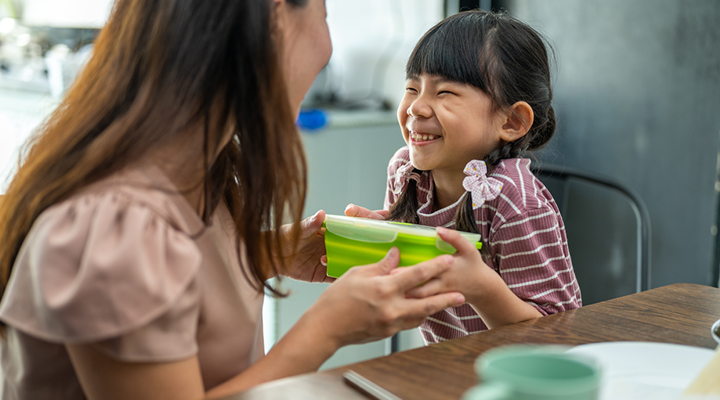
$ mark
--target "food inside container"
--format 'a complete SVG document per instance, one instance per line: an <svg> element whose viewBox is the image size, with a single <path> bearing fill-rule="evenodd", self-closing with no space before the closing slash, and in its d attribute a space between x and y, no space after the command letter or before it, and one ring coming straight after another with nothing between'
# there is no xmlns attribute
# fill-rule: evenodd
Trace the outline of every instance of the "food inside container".
<svg viewBox="0 0 720 400"><path fill-rule="evenodd" d="M325 242L327 254L327 275L338 278L353 266L372 264L381 260L393 246L400 250L399 267L415 265L443 254L454 254L457 250L446 242L440 239L434 227L389 221L333 215L327 215L324 223L325 231ZM460 232L462 236L475 244L477 249L481 249L480 234Z"/></svg>

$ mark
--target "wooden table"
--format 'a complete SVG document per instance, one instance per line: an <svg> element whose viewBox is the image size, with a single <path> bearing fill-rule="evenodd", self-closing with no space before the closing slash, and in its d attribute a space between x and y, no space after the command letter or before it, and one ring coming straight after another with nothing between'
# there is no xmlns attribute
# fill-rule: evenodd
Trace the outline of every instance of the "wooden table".
<svg viewBox="0 0 720 400"><path fill-rule="evenodd" d="M229 397L224 400L337 399L365 399L367 398L344 383L342 373L350 368L405 400L416 399L459 399L466 390L477 383L473 367L474 360L486 350L501 345L521 343L557 344L573 345L611 341L653 341L715 348L716 344L711 337L710 330L712 323L720 318L720 289L692 284L674 284L560 313L429 346L334 369L275 381Z"/></svg>

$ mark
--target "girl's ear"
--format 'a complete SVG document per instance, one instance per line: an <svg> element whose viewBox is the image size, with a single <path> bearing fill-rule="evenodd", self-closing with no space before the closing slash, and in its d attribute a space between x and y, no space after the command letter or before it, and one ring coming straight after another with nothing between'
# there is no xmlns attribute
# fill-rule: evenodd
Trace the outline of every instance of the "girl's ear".
<svg viewBox="0 0 720 400"><path fill-rule="evenodd" d="M534 119L534 114L532 108L527 102L519 101L512 105L509 112L504 113L504 120L501 127L500 138L506 142L512 142L521 138L529 131L532 126Z"/></svg>

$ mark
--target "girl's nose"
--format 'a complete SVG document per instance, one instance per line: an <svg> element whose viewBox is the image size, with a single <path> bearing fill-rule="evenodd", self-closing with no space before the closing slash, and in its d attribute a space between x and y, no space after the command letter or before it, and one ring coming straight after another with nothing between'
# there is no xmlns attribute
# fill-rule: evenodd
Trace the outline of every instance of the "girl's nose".
<svg viewBox="0 0 720 400"><path fill-rule="evenodd" d="M431 117L433 113L432 109L426 101L420 96L413 101L407 109L407 113L409 116L427 118Z"/></svg>

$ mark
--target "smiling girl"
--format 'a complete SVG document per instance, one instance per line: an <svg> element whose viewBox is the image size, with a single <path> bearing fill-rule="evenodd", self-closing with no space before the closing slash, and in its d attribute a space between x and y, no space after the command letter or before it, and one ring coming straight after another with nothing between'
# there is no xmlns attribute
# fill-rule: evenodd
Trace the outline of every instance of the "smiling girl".
<svg viewBox="0 0 720 400"><path fill-rule="evenodd" d="M385 211L376 214L355 206L348 207L347 215L383 217L392 220L480 233L484 244L480 252L453 230L438 228L439 235L457 249L452 268L409 293L418 297L456 289L465 295L467 304L446 309L429 317L420 327L426 342L431 343L579 307L582 300L571 262L563 220L551 194L529 169L530 160L522 157L525 152L543 147L553 136L555 126L548 52L540 35L527 25L504 14L472 10L449 17L428 31L413 50L406 68L406 91L398 109L398 118L406 146L397 151L389 163Z"/></svg>

